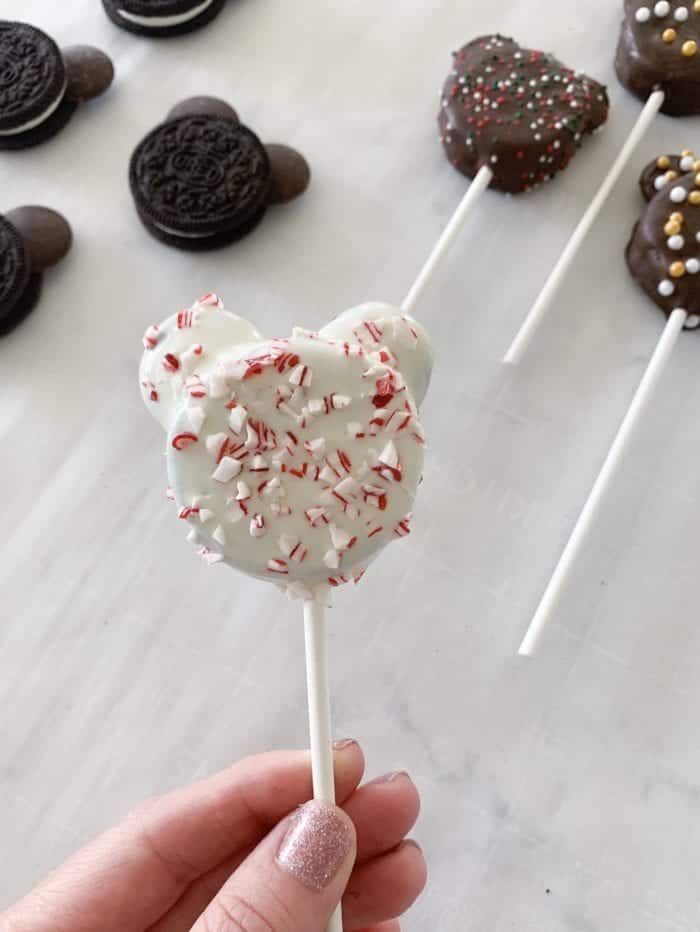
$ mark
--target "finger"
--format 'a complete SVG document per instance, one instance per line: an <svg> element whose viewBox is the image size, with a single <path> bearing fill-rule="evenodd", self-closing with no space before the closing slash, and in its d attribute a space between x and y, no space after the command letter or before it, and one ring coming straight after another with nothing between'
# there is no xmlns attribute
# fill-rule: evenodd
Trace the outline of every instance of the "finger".
<svg viewBox="0 0 700 932"><path fill-rule="evenodd" d="M348 929L357 929L401 916L415 901L425 887L427 876L427 869L422 851L414 841L407 841L400 844L394 851L359 866L353 873L343 900L345 922Z"/></svg>
<svg viewBox="0 0 700 932"><path fill-rule="evenodd" d="M146 804L117 826L83 849L9 913L21 928L22 921L35 932L54 932L63 925L75 932L130 932L151 926L178 901L191 882L242 849L254 844L278 821L312 796L309 752L276 752L246 759L220 774ZM335 751L336 785L339 800L345 801L361 780L365 761L357 743L345 743ZM81 903L80 915L75 917L75 902Z"/></svg>
<svg viewBox="0 0 700 932"><path fill-rule="evenodd" d="M367 928L362 930L358 930L358 932L400 932L400 925L398 920L394 919L387 922L372 926L371 928Z"/></svg>
<svg viewBox="0 0 700 932"><path fill-rule="evenodd" d="M357 835L357 863L363 862L389 851L397 846L414 825L419 812L420 804L418 793L409 776L404 773L392 773L376 779L354 791L342 807L355 824ZM154 925L150 932L187 932L228 878L244 859L248 852L243 852L228 860L194 882L173 908Z"/></svg>
<svg viewBox="0 0 700 932"><path fill-rule="evenodd" d="M407 773L391 773L365 784L352 794L343 807L354 823L357 831L357 864L362 863L395 848L414 826L420 812L420 798L417 790Z"/></svg>
<svg viewBox="0 0 700 932"><path fill-rule="evenodd" d="M269 834L234 873L192 928L192 932L239 932L243 929L280 932L324 932L347 884L355 860L356 842L353 823L341 809L328 803L310 802Z"/></svg>

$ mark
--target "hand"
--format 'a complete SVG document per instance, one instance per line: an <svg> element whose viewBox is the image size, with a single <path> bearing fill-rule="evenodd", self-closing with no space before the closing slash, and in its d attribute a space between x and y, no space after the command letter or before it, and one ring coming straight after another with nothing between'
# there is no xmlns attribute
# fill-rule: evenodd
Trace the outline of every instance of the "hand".
<svg viewBox="0 0 700 932"><path fill-rule="evenodd" d="M419 809L418 793L407 774L390 775L360 786L365 758L356 742L341 742L335 748L335 777L339 808L306 801L312 796L309 755L303 752L276 752L246 759L223 772L193 786L148 802L69 860L23 900L0 916L0 932L229 932L324 932L333 910L342 898L345 931L399 932L398 918L412 903L425 885L426 866L418 845L403 838L415 823Z"/></svg>

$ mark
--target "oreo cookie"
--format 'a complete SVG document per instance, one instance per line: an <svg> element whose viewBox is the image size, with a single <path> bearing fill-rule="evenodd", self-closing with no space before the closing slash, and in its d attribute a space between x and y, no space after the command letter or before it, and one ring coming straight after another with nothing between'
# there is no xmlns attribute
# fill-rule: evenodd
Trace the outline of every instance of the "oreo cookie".
<svg viewBox="0 0 700 932"><path fill-rule="evenodd" d="M22 207L0 216L0 336L7 334L26 318L36 305L41 295L43 270L59 262L69 251L73 239L69 225L61 215L47 208L35 207Z"/></svg>
<svg viewBox="0 0 700 932"><path fill-rule="evenodd" d="M181 35L198 29L212 21L222 11L226 0L103 0L104 9L110 19L118 26L133 33L154 37L167 37Z"/></svg>
<svg viewBox="0 0 700 932"><path fill-rule="evenodd" d="M113 69L110 59L96 49L81 47L61 51L51 37L29 24L0 20L0 149L19 149L36 145L52 137L66 125L81 102L104 92L113 81Z"/></svg>
<svg viewBox="0 0 700 932"><path fill-rule="evenodd" d="M197 97L176 105L165 120L144 138L132 155L129 172L130 186L140 220L153 236L169 245L192 251L214 249L236 241L254 229L261 220L270 204L280 202L279 191L283 186L287 200L301 193L308 185L309 173L303 157L289 149L297 159L280 160L275 152L274 165L267 148L253 131L241 124L234 110L221 100ZM299 160L306 166L305 177L298 167ZM289 167L295 161L294 180Z"/></svg>

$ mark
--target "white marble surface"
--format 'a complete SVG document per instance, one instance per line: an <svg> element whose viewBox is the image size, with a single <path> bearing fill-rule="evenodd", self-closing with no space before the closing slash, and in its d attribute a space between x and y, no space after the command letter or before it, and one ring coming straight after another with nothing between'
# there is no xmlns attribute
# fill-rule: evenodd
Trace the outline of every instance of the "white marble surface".
<svg viewBox="0 0 700 932"><path fill-rule="evenodd" d="M331 637L336 733L361 738L372 771L409 768L423 792L424 810L417 833L431 860L431 887L404 923L407 932L686 932L700 928L700 751L698 745L697 479L700 336L684 335L642 436L638 439L536 661L516 659L516 647L663 325L661 317L627 278L621 253L640 206L635 175L647 157L700 142L697 121L659 118L590 238L552 316L522 368L506 378L498 360L640 108L615 81L612 64L621 4L615 1L356 0L350 3L231 0L216 26L179 42L152 44L112 28L96 0L0 0L0 15L36 21L64 43L95 42L113 54L119 77L110 95L82 110L61 137L37 150L0 157L0 209L38 201L66 211L77 234L73 254L48 277L41 307L0 349L0 507L5 531L0 546L0 906L6 905L66 854L141 798L221 768L242 754L306 741L300 609L257 582L199 564L164 499L160 432L140 405L135 376L144 326L210 288L267 332L320 324L352 304L371 299L400 300L464 190L435 141L436 96L455 45L498 28L609 81L613 120L553 185L524 200L488 194L419 309L435 340L438 367L423 417L432 443L413 536L388 550L359 587L338 597ZM268 216L255 235L222 253L188 257L150 241L135 219L126 184L127 159L136 141L180 98L203 91L228 97L262 137L298 145L313 165L314 185L304 200Z"/></svg>

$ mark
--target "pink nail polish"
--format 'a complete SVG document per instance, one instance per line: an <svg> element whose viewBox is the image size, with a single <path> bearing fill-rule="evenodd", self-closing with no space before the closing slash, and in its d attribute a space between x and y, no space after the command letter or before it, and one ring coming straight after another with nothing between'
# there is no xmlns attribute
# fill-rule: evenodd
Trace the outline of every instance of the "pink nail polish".
<svg viewBox="0 0 700 932"><path fill-rule="evenodd" d="M404 778L410 781L410 775L405 771L397 771L385 774L370 781L367 785L392 783Z"/></svg>
<svg viewBox="0 0 700 932"><path fill-rule="evenodd" d="M312 801L300 808L294 816L277 854L277 861L284 870L295 877L306 886L318 892L324 889L332 881L353 847L352 832L346 821L333 804Z"/></svg>

